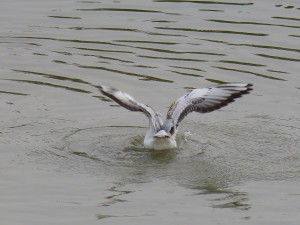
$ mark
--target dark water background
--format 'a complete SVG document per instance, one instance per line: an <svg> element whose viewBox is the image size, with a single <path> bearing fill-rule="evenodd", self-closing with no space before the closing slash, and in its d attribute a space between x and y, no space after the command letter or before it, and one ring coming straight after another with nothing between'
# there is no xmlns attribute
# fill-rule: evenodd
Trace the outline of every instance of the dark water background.
<svg viewBox="0 0 300 225"><path fill-rule="evenodd" d="M0 126L0 222L7 225L26 224L114 224L299 224L300 178L300 77L300 1L226 1L135 0L129 1L74 1L3 0L0 9ZM210 114L192 114L184 121L180 130L181 135L188 134L178 150L157 152L148 151L141 148L143 136L147 122L143 115L129 112L102 97L93 85L106 84L123 90L164 113L171 102L193 88L202 87L225 82L249 82L254 84L254 91L226 108Z"/></svg>

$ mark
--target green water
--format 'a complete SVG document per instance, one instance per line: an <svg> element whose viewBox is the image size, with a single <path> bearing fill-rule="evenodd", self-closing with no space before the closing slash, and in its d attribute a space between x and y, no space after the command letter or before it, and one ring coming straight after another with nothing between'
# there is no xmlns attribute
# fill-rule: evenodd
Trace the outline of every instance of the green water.
<svg viewBox="0 0 300 225"><path fill-rule="evenodd" d="M299 224L300 178L300 97L299 65L300 57L300 4L296 1L171 1L158 0L154 1L84 1L64 0L60 1L4 0L0 8L0 113L0 220L5 225L42 224L202 224ZM109 85L130 93L137 99L165 114L172 101L194 88L202 87L225 82L248 82L254 85L253 92L219 111L207 114L191 114L183 122L179 132L180 149L154 152L142 148L143 137L148 121L142 114L129 112L102 96L93 85Z"/></svg>

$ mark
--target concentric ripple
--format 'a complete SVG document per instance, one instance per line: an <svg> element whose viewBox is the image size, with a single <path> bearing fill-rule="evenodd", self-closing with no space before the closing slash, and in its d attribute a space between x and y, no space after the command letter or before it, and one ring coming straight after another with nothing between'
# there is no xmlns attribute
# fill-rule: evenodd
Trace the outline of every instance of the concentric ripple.
<svg viewBox="0 0 300 225"><path fill-rule="evenodd" d="M61 149L74 155L88 159L95 162L103 163L108 165L123 166L138 165L151 166L165 162L174 158L191 157L194 155L201 154L202 150L198 148L194 151L185 152L184 148L190 149L191 145L195 146L199 145L200 142L192 138L192 135L188 133L182 135L178 135L177 140L180 147L177 149L172 149L156 151L144 148L143 143L144 136L140 134L144 133L146 128L142 127L118 126L120 127L99 127L76 130L65 136L60 143Z"/></svg>

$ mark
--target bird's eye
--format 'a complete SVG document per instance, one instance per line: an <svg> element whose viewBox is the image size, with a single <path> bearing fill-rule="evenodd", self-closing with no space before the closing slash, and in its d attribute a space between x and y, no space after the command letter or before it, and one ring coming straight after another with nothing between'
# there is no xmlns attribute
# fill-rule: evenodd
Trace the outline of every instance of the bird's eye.
<svg viewBox="0 0 300 225"><path fill-rule="evenodd" d="M170 130L170 134L172 134L173 135L175 130L173 125L172 128Z"/></svg>

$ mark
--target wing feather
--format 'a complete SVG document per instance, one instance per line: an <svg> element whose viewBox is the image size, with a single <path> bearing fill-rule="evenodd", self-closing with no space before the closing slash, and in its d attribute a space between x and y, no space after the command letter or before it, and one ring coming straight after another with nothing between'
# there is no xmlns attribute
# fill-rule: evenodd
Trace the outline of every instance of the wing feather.
<svg viewBox="0 0 300 225"><path fill-rule="evenodd" d="M149 106L144 104L137 101L130 95L124 92L108 86L101 85L99 86L94 86L97 88L101 91L102 94L108 97L123 107L131 111L143 112L152 123L155 129L159 129L162 124L161 115L154 110Z"/></svg>
<svg viewBox="0 0 300 225"><path fill-rule="evenodd" d="M196 89L185 95L181 97L174 102L173 102L168 111L167 116L167 120L172 119L177 125L184 119L186 115L194 111L196 112L203 113L211 112L215 110L219 109L227 105L243 95L249 93L252 89L252 84L244 83L232 83L230 84L225 84L213 86L205 88Z"/></svg>

